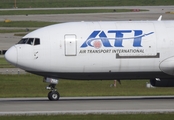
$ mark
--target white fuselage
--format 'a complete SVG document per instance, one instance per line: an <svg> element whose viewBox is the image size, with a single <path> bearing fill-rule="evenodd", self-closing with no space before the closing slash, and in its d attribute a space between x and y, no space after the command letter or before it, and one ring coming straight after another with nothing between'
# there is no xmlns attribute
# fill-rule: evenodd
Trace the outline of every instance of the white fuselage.
<svg viewBox="0 0 174 120"><path fill-rule="evenodd" d="M23 39L28 38L34 39L39 39L40 43L36 45L24 43L15 45L7 51L6 55L6 59L11 63L29 72L44 76L56 78L83 79L122 79L145 78L154 78L158 77L163 78L174 78L174 32L174 21L124 21L120 22L114 21L108 21L104 22L77 22L65 23L53 25L36 30L30 33L23 37Z"/></svg>

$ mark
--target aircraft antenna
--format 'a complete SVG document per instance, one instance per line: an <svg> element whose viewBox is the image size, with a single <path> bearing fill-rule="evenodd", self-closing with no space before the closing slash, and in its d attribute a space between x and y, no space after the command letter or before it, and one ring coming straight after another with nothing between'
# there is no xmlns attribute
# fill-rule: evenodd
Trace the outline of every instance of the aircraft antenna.
<svg viewBox="0 0 174 120"><path fill-rule="evenodd" d="M161 14L157 21L161 21L162 17L162 16Z"/></svg>

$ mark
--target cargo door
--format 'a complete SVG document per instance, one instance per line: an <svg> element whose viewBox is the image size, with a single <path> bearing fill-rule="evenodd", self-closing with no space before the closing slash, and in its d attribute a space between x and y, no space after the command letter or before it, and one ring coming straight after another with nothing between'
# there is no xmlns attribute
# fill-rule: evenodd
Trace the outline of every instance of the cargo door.
<svg viewBox="0 0 174 120"><path fill-rule="evenodd" d="M65 56L76 56L77 54L77 44L76 35L72 34L67 34L69 35L65 35L64 39L65 37Z"/></svg>

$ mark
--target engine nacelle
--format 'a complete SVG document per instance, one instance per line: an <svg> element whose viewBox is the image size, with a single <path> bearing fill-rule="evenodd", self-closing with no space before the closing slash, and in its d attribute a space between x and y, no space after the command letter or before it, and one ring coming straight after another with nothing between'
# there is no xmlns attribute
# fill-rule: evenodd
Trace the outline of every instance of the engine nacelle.
<svg viewBox="0 0 174 120"><path fill-rule="evenodd" d="M165 79L153 78L155 79L150 79L150 84L155 87L174 87L174 79Z"/></svg>

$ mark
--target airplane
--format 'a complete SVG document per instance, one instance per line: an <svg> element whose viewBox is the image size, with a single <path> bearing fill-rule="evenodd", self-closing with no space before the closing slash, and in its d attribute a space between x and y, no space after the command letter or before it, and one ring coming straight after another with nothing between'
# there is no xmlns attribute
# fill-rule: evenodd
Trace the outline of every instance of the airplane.
<svg viewBox="0 0 174 120"><path fill-rule="evenodd" d="M156 21L86 21L62 23L48 26L38 29L26 35L16 44L9 48L5 55L6 60L17 67L34 74L43 76L45 82L50 83L46 88L51 91L48 94L48 100L54 101L59 100L60 95L56 88L59 79L94 80L108 80L143 79L149 79L151 85L158 87L174 87L174 21L161 21L161 17Z"/></svg>

